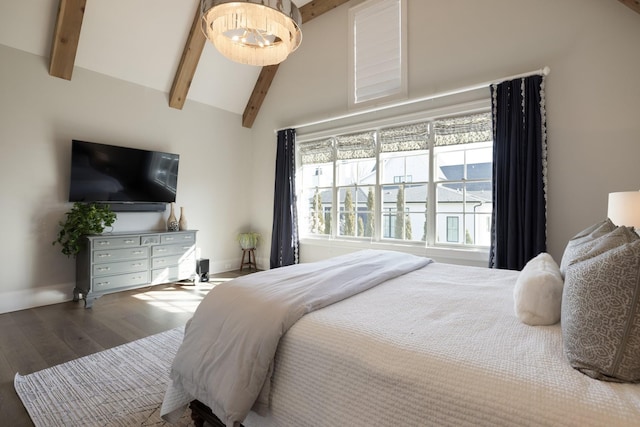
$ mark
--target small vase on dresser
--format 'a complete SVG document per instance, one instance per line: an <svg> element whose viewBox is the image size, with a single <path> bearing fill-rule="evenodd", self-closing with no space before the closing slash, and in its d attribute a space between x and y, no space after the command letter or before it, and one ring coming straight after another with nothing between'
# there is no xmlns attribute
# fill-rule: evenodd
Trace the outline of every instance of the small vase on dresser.
<svg viewBox="0 0 640 427"><path fill-rule="evenodd" d="M180 231L184 231L188 229L187 226L187 220L185 214L184 207L180 207L180 211L179 228Z"/></svg>
<svg viewBox="0 0 640 427"><path fill-rule="evenodd" d="M175 215L174 207L174 203L171 203L170 212L169 216L167 220L167 230L170 231L178 231L179 229L179 223Z"/></svg>

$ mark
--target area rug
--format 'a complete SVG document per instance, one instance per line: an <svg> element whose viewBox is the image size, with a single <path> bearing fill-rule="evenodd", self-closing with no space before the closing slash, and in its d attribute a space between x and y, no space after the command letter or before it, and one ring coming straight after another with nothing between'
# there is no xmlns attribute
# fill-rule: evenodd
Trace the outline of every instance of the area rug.
<svg viewBox="0 0 640 427"><path fill-rule="evenodd" d="M180 327L30 374L24 376L16 374L14 384L16 390L36 427L69 426L152 426L165 425L159 414L160 408L169 379L170 366L183 337L184 328ZM190 414L187 410L176 427L191 425Z"/></svg>

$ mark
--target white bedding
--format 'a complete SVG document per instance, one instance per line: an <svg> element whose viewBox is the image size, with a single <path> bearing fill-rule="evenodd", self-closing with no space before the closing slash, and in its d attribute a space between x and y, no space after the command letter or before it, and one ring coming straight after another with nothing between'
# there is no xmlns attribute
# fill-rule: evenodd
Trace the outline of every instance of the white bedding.
<svg viewBox="0 0 640 427"><path fill-rule="evenodd" d="M173 362L170 376L171 380L162 405L161 416L170 422L178 418L190 400L197 399L208 406L229 427L243 421L251 409L264 413L268 408L271 376L275 354L280 339L296 321L306 314L376 286L381 283L427 265L432 260L399 252L367 250L314 263L294 265L243 277L216 287L203 300L185 329L185 336Z"/></svg>
<svg viewBox="0 0 640 427"><path fill-rule="evenodd" d="M265 418L252 412L243 424L248 427L327 426L621 426L640 425L640 385L602 382L588 377L570 367L563 354L560 325L531 327L520 322L514 314L513 289L518 272L433 263L421 269L391 280L365 292L304 316L281 339L276 355L269 414Z"/></svg>

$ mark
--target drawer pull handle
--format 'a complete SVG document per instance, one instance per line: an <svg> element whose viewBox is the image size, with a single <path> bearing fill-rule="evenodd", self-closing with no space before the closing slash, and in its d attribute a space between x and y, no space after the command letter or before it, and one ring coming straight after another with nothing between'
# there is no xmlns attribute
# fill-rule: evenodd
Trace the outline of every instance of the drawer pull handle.
<svg viewBox="0 0 640 427"><path fill-rule="evenodd" d="M99 266L98 271L109 271L110 269L110 267L100 267Z"/></svg>
<svg viewBox="0 0 640 427"><path fill-rule="evenodd" d="M111 243L108 241L99 241L98 244L101 245L108 245Z"/></svg>
<svg viewBox="0 0 640 427"><path fill-rule="evenodd" d="M125 240L126 245L127 244L130 244L135 242L136 241L132 240L128 239L130 240Z"/></svg>
<svg viewBox="0 0 640 427"><path fill-rule="evenodd" d="M101 258L107 257L111 257L111 254L109 253L105 254L99 254L98 256Z"/></svg>
<svg viewBox="0 0 640 427"><path fill-rule="evenodd" d="M166 237L167 242L168 241L171 241L175 239L172 237Z"/></svg>
<svg viewBox="0 0 640 427"><path fill-rule="evenodd" d="M142 266L142 263L135 263L133 264L131 265L135 267Z"/></svg>
<svg viewBox="0 0 640 427"><path fill-rule="evenodd" d="M166 252L167 250L168 249L159 248L158 247L157 252Z"/></svg>
<svg viewBox="0 0 640 427"><path fill-rule="evenodd" d="M134 251L133 254L137 255L145 253L143 251L137 250L139 251Z"/></svg>
<svg viewBox="0 0 640 427"><path fill-rule="evenodd" d="M97 285L99 286L103 286L108 285L111 283L107 281L108 282L99 282Z"/></svg>

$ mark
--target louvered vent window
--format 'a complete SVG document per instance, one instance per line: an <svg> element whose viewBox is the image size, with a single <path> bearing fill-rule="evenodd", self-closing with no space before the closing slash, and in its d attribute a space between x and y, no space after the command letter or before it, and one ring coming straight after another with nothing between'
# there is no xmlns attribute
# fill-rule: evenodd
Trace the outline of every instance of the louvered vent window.
<svg viewBox="0 0 640 427"><path fill-rule="evenodd" d="M349 10L350 28L350 45L354 49L350 58L350 106L361 104L369 104L395 98L405 97L407 92L406 75L406 21L405 16L406 0L370 0Z"/></svg>

